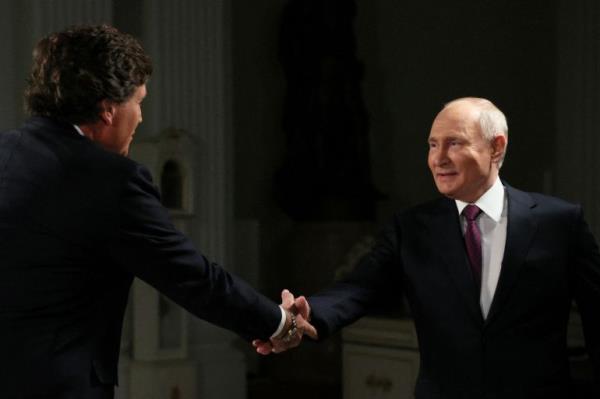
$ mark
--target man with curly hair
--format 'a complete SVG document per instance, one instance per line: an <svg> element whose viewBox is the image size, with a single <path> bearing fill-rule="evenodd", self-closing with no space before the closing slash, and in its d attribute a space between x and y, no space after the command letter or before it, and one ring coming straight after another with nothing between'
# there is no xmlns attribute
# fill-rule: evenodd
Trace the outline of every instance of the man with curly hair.
<svg viewBox="0 0 600 399"><path fill-rule="evenodd" d="M151 61L136 39L107 25L74 27L45 37L35 46L32 70L25 95L27 108L31 116L22 127L0 134L0 354L5 360L0 372L0 398L112 398L117 380L117 365L123 316L133 276L139 277L197 316L248 338L299 340L296 326L302 326L302 316L297 319L195 250L189 240L173 226L145 167L126 157L135 129L142 120L141 104L146 94L146 83L152 71Z"/></svg>

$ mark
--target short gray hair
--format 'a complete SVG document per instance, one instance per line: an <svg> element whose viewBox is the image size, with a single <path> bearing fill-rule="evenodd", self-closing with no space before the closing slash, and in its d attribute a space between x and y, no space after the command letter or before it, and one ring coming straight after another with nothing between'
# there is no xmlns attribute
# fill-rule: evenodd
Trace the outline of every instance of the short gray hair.
<svg viewBox="0 0 600 399"><path fill-rule="evenodd" d="M484 98L468 97L464 97L451 101L444 105L444 109L458 102L467 102L476 106L479 111L479 123L481 132L484 138L491 142L496 136L503 135L508 139L508 129L506 117L492 102ZM498 164L499 168L502 166L506 153L506 147L504 153Z"/></svg>

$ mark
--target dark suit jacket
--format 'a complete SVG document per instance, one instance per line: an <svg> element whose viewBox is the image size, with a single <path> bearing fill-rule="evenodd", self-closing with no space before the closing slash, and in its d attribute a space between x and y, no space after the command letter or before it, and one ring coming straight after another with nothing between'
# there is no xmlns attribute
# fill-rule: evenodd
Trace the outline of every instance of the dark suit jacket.
<svg viewBox="0 0 600 399"><path fill-rule="evenodd" d="M469 267L456 206L453 200L443 198L414 208L396 216L370 253L364 258L349 277L327 290L309 298L315 324L321 336L325 336L364 315L376 302L381 300L399 303L402 292L407 296L418 334L421 363L416 388L416 398L569 398L568 391L570 382L566 340L567 326L572 299L576 300L583 320L587 347L596 369L596 382L600 379L600 257L596 243L583 218L581 208L558 199L520 191L507 186L508 204L507 239L500 277L488 318L484 320L480 311L478 294Z"/></svg>
<svg viewBox="0 0 600 399"><path fill-rule="evenodd" d="M267 339L277 327L282 315L276 304L262 296L242 281L208 260L194 249L190 241L174 228L153 184L148 170L130 159L107 152L77 132L73 126L42 117L33 117L22 128L0 134L0 398L65 398L112 397L112 387L117 381L117 364L123 315L133 277L139 277L197 316L249 338Z"/></svg>

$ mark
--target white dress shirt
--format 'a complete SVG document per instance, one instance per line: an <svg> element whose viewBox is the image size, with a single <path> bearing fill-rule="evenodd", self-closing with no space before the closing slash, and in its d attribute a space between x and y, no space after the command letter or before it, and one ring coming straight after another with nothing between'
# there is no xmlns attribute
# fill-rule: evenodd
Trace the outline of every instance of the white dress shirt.
<svg viewBox="0 0 600 399"><path fill-rule="evenodd" d="M85 137L84 133L83 132L79 126L77 125L73 125L74 127L80 135Z"/></svg>
<svg viewBox="0 0 600 399"><path fill-rule="evenodd" d="M505 189L498 177L490 189L486 192L473 204L479 207L483 211L476 220L481 233L482 261L482 283L480 300L480 304L484 318L487 317L498 282L502 264L506 241L507 227L507 198L505 194ZM460 216L463 234L465 233L467 223L466 219L462 214L463 209L470 204L456 199L457 210Z"/></svg>

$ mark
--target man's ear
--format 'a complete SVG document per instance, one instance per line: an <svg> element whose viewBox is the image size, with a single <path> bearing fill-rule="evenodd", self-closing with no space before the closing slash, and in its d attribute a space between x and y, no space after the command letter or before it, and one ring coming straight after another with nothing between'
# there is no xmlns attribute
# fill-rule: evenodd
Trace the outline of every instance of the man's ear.
<svg viewBox="0 0 600 399"><path fill-rule="evenodd" d="M107 125L112 125L116 111L116 105L111 101L105 99L100 102L100 118L103 123Z"/></svg>
<svg viewBox="0 0 600 399"><path fill-rule="evenodd" d="M492 145L491 157L493 162L498 162L502 159L504 154L506 150L507 142L507 137L501 134L496 136L495 136L491 143Z"/></svg>

